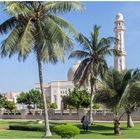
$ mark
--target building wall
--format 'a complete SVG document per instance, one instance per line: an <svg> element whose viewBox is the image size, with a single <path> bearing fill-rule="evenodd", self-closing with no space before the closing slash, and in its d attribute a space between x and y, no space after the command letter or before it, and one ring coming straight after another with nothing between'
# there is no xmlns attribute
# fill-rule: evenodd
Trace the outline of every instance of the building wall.
<svg viewBox="0 0 140 140"><path fill-rule="evenodd" d="M61 105L62 100L62 96L66 95L68 93L69 89L73 89L74 87L74 83L73 85L72 81L53 81L47 84L44 84L43 86L45 94L47 95L51 103L56 103L56 104L58 108L56 109L61 109L62 103ZM39 86L38 82L35 87L36 89L40 89Z"/></svg>

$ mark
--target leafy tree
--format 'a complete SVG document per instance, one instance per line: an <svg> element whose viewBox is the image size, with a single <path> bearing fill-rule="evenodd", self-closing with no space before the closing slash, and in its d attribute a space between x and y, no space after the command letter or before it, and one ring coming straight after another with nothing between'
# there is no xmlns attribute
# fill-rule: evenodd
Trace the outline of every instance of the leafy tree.
<svg viewBox="0 0 140 140"><path fill-rule="evenodd" d="M71 91L69 91L69 94L62 97L62 101L67 102L68 105L71 106L75 107L77 109L81 108L85 108L89 107L90 101L90 94L85 90L80 90L77 88L75 88Z"/></svg>
<svg viewBox="0 0 140 140"><path fill-rule="evenodd" d="M114 133L116 134L120 134L120 129L119 124L120 124L119 122L121 118L124 113L119 117L119 113L121 109L120 102L121 101L124 94L127 93L131 92L133 94L136 89L140 94L140 85L137 84L137 81L139 84L139 77L138 75L134 73L132 74L131 71L132 70L127 70L120 72L115 70L109 69L111 70L107 71L103 79L102 83L99 83L99 87L96 94L95 93L94 102L96 103L100 103L105 105L109 108L114 112ZM131 77L130 73L131 74L134 75ZM131 102L129 99L129 103Z"/></svg>
<svg viewBox="0 0 140 140"><path fill-rule="evenodd" d="M16 109L16 104L12 101L5 100L3 107L11 112Z"/></svg>
<svg viewBox="0 0 140 140"><path fill-rule="evenodd" d="M44 108L43 103L43 99L41 99L40 102L37 103L37 108L42 109ZM48 108L50 105L50 101L46 95L46 101Z"/></svg>
<svg viewBox="0 0 140 140"><path fill-rule="evenodd" d="M41 94L39 90L32 89L32 91L31 89L28 93L28 96L32 98L32 102L34 105L34 109L40 102L44 102L43 101Z"/></svg>
<svg viewBox="0 0 140 140"><path fill-rule="evenodd" d="M35 106L41 102L42 102L42 98L41 93L37 90L31 89L33 90L31 90L28 92L27 93L23 92L19 95L17 99L17 103L21 103L27 105L28 105L29 112L32 112L30 110L32 107L33 104L35 109Z"/></svg>
<svg viewBox="0 0 140 140"><path fill-rule="evenodd" d="M56 109L57 109L57 105L55 103L51 103L49 106L49 108Z"/></svg>
<svg viewBox="0 0 140 140"><path fill-rule="evenodd" d="M69 94L67 95L62 96L63 108L66 109L67 109L69 102ZM69 107L70 108L71 108L70 104ZM73 108L73 107L72 106L72 108Z"/></svg>
<svg viewBox="0 0 140 140"><path fill-rule="evenodd" d="M73 44L69 36L68 31L73 36L77 36L75 29L66 21L61 18L56 14L59 14L77 10L83 10L83 6L80 2L60 1L26 1L10 2L6 1L8 2L3 2L5 12L9 13L10 18L3 22L0 26L0 31L2 34L10 31L10 32L6 39L2 43L1 52L2 56L7 56L11 57L12 55L17 53L19 59L23 58L24 61L32 51L34 52L38 65L39 79L41 92L43 97L44 112L45 128L45 137L52 135L50 131L48 117L46 98L45 94L43 91L43 85L42 66L42 62L50 63L55 64L59 60L63 61L64 53L65 49L69 48Z"/></svg>
<svg viewBox="0 0 140 140"><path fill-rule="evenodd" d="M6 98L1 94L0 95L0 109L3 108Z"/></svg>
<svg viewBox="0 0 140 140"><path fill-rule="evenodd" d="M112 43L114 43L117 41L116 39L112 37L104 38L99 39L99 31L100 27L99 27L96 25L95 24L91 33L90 39L89 39L85 36L83 34L79 34L78 40L82 48L82 50L78 50L74 51L70 54L69 58L75 58L82 59L82 61L79 66L74 75L74 79L73 80L75 84L79 86L83 86L86 82L87 83L90 85L91 98L90 96L90 123L94 122L93 121L92 110L92 105L93 101L94 91L96 92L96 82L98 78L102 78L105 72L108 68L106 60L106 56L113 54L114 54L118 55L119 53L117 50L113 49L110 48Z"/></svg>

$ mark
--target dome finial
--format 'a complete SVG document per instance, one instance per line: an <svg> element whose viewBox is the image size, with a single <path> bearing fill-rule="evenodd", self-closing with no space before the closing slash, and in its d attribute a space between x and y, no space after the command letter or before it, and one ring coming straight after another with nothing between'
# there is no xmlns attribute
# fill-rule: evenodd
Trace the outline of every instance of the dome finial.
<svg viewBox="0 0 140 140"><path fill-rule="evenodd" d="M119 20L123 20L123 14L122 13L118 13L116 16L116 20L118 21Z"/></svg>

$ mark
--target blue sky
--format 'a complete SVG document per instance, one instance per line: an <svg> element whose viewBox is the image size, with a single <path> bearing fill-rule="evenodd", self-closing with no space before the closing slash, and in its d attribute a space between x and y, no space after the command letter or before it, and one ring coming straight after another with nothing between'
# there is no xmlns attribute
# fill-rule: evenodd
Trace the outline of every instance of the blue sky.
<svg viewBox="0 0 140 140"><path fill-rule="evenodd" d="M89 37L90 32L92 29L93 25L97 24L97 25L101 26L101 32L100 37L114 36L113 27L114 29L114 22L116 14L120 12L123 13L125 22L126 29L125 38L125 46L127 54L126 59L126 64L127 68L135 68L140 67L140 46L139 42L140 38L140 2L84 2L86 10L82 13L78 12L74 12L68 13L61 16L72 24L78 32L80 32ZM35 83L38 82L38 70L37 66L36 59L32 53L25 62L18 62L16 55L10 59L6 58L0 59L0 93L11 91L27 91L35 86ZM64 64L60 63L54 65L48 64L44 64L43 67L44 82L47 82L55 80L67 80L67 72L71 66L77 60L71 59L73 60L68 60L66 55ZM0 24L8 17L4 13L2 8L0 8ZM113 66L113 57L107 58L109 66ZM0 35L0 43L4 38L5 36ZM80 48L76 43L75 48Z"/></svg>

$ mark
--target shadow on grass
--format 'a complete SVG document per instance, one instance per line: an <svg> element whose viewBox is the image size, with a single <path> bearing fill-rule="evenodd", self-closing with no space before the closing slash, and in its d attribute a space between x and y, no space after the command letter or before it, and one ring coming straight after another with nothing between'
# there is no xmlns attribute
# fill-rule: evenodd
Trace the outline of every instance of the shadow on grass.
<svg viewBox="0 0 140 140"><path fill-rule="evenodd" d="M50 122L51 125L64 125L68 123L56 122Z"/></svg>
<svg viewBox="0 0 140 140"><path fill-rule="evenodd" d="M113 133L99 133L100 135L113 136L117 138L117 137L125 135L125 134L121 132L121 134L117 135L116 135Z"/></svg>
<svg viewBox="0 0 140 140"><path fill-rule="evenodd" d="M113 127L109 126L99 125L91 125L90 127L89 125L89 130L96 131L94 130L99 131L112 130L113 130ZM82 129L82 125L78 124L79 125L74 125L76 126L80 129Z"/></svg>
<svg viewBox="0 0 140 140"><path fill-rule="evenodd" d="M80 134L90 134L94 132L89 130L87 131L80 131Z"/></svg>
<svg viewBox="0 0 140 140"><path fill-rule="evenodd" d="M115 134L113 133L100 133L98 134L109 136L115 136Z"/></svg>

